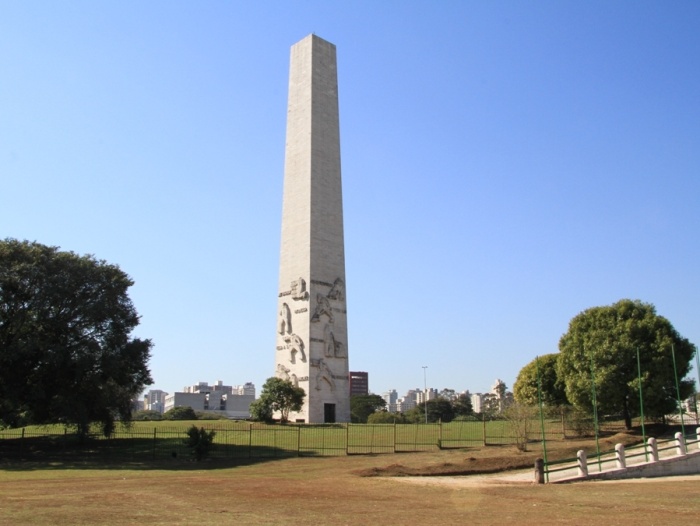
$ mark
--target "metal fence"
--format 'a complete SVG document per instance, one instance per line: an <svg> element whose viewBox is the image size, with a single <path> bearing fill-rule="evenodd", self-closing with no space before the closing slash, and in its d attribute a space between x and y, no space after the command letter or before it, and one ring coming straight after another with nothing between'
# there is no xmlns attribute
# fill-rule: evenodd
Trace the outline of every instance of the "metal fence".
<svg viewBox="0 0 700 526"><path fill-rule="evenodd" d="M515 444L519 438L513 422L506 420L484 420L480 421L458 421L446 423L410 424L329 424L321 425L301 424L271 425L243 422L197 421L196 426L215 431L214 443L208 457L215 459L258 459L294 456L322 456L410 452L443 449ZM116 459L139 461L189 458L190 451L185 444L186 431L193 423L182 424L166 422L140 422L128 427L120 425L109 439L94 433L84 439L69 429L56 426L0 430L0 458L29 459L57 458ZM533 421L528 432L528 441L557 440L581 435L586 425L562 413L546 420L543 435L540 421ZM609 422L609 431L614 432L619 422Z"/></svg>

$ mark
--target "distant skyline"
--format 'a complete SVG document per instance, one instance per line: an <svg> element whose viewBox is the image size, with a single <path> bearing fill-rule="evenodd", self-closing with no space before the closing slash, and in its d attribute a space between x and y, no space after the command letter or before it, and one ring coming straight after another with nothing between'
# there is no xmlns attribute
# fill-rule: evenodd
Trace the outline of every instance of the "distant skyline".
<svg viewBox="0 0 700 526"><path fill-rule="evenodd" d="M690 341L700 345L700 244L700 42L698 2L425 1L283 2L42 2L0 2L0 183L0 236L35 241L116 263L136 281L129 293L142 319L135 336L153 339L152 388L172 392L199 381L262 385L273 374L289 55L291 45L312 32L337 46L350 370L368 372L372 392L422 388L426 369L428 387L486 392L498 377L511 389L520 368L539 355L555 352L571 318L585 309L629 298L651 303Z"/></svg>

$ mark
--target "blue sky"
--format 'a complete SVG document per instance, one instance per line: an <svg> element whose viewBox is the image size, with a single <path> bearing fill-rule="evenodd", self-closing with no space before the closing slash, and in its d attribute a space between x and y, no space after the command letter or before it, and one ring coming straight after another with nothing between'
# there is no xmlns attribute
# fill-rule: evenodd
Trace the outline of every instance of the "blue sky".
<svg viewBox="0 0 700 526"><path fill-rule="evenodd" d="M486 392L497 377L511 387L521 367L538 355L554 352L572 317L587 308L630 298L653 303L683 336L700 345L700 248L700 2L446 1L38 2L0 2L0 236L33 240L116 263L136 281L130 295L143 319L135 335L154 339L151 367L156 387L172 392L199 381L261 384L273 374L289 47L312 32L337 45L345 223L350 369L368 371L372 392L422 387L424 365L429 387Z"/></svg>

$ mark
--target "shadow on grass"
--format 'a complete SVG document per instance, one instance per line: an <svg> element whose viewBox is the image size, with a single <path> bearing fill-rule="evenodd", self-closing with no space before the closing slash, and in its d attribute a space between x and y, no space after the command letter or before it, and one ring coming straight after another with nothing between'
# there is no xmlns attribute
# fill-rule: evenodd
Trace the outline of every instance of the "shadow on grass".
<svg viewBox="0 0 700 526"><path fill-rule="evenodd" d="M69 469L156 470L201 470L224 469L301 456L319 456L314 451L299 453L298 451L258 445L247 446L237 445L215 444L205 459L198 462L193 459L191 452L180 438L160 439L156 441L145 439L87 439L81 443L56 436L9 439L0 440L0 469L6 471L60 470Z"/></svg>

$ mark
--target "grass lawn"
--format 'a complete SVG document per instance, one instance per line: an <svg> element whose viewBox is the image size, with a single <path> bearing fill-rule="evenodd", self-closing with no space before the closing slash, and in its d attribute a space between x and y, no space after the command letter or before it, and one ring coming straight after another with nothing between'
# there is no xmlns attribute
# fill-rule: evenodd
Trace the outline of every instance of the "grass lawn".
<svg viewBox="0 0 700 526"><path fill-rule="evenodd" d="M381 474L408 474L467 473L519 465L530 465L540 451L520 452L509 445L383 455L364 455L311 458L302 457L260 460L236 466L216 461L196 463L177 458L155 464L106 464L73 462L37 463L0 463L0 524L16 525L97 524L124 525L206 524L287 525L302 522L318 525L513 524L601 524L653 524L696 523L700 500L697 480L661 479L646 483L600 482L539 486L528 484L507 485L447 486L412 484L393 477L366 475ZM564 440L559 448L552 447L551 455L569 456L584 444Z"/></svg>

